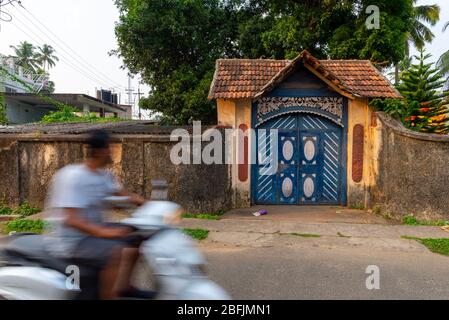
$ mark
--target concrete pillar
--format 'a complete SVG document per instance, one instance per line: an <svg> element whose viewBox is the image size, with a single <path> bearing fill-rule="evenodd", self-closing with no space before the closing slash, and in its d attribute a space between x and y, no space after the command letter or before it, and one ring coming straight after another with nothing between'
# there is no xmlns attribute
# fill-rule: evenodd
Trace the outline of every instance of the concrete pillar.
<svg viewBox="0 0 449 320"><path fill-rule="evenodd" d="M162 180L151 180L152 188L151 196L151 200L158 200L162 201L168 199L168 187L169 187L167 182L168 181L160 179Z"/></svg>
<svg viewBox="0 0 449 320"><path fill-rule="evenodd" d="M86 114L90 113L90 106L88 104L84 104L83 107L83 113Z"/></svg>

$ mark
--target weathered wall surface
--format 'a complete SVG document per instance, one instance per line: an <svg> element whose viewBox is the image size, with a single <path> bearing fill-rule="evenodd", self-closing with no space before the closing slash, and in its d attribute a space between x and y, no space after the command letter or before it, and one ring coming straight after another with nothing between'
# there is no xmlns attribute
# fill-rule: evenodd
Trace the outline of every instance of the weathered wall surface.
<svg viewBox="0 0 449 320"><path fill-rule="evenodd" d="M251 128L251 111L252 103L251 99L217 99L218 119L218 124L222 126L228 126L234 129L238 129L241 125L245 125L249 128ZM239 164L231 165L232 187L232 200L234 207L249 207L251 204L250 188L251 184L251 176L249 173L251 169L251 160L250 160L247 167L248 173L248 179L245 181L240 181L238 175ZM237 138L234 138L231 156L235 163L243 156L239 153L244 151L243 146L240 146ZM251 150L253 141L251 141L251 135L249 135L248 144L248 150ZM251 157L251 152L249 151L249 157Z"/></svg>
<svg viewBox="0 0 449 320"><path fill-rule="evenodd" d="M348 128L346 129L348 133L347 164L347 184L348 206L353 207L371 207L370 194L372 186L376 183L374 178L377 172L378 136L376 133L378 129L372 122L372 111L368 104L367 99L356 99L354 100L349 100L348 113ZM353 156L354 143L355 139L354 134L354 128L357 126L363 126L363 165L361 166L362 174L362 180L357 182L353 180Z"/></svg>
<svg viewBox="0 0 449 320"><path fill-rule="evenodd" d="M449 220L449 136L433 135L417 133L406 129L398 122L379 113L381 128L379 132L381 143L378 156L379 168L376 178L376 186L371 190L372 205L379 208L385 213L389 213L399 217L412 214L422 219L434 219L443 218Z"/></svg>
<svg viewBox="0 0 449 320"><path fill-rule="evenodd" d="M17 124L28 123L38 121L40 121L42 117L49 113L49 110L38 108L33 108L26 104L17 102L6 98L7 113L7 117L10 124Z"/></svg>
<svg viewBox="0 0 449 320"><path fill-rule="evenodd" d="M9 203L13 205L18 205L20 196L19 189L19 165L18 156L19 144L16 140L7 138L5 139L0 139L0 203L2 202Z"/></svg>
<svg viewBox="0 0 449 320"><path fill-rule="evenodd" d="M111 146L113 162L111 168L125 188L130 191L149 197L151 193L151 179L166 179L169 183L169 199L183 205L186 211L208 213L229 209L231 205L231 194L230 169L228 165L207 165L203 164L193 165L174 165L170 160L171 147L177 142L169 142L169 136L160 136L150 137L146 136L134 137L126 136L117 139ZM28 201L32 206L44 208L49 183L54 173L60 168L68 164L81 162L86 157L86 150L82 138L70 136L49 137L41 138L8 137L2 136L0 140L0 202L15 206L24 201Z"/></svg>

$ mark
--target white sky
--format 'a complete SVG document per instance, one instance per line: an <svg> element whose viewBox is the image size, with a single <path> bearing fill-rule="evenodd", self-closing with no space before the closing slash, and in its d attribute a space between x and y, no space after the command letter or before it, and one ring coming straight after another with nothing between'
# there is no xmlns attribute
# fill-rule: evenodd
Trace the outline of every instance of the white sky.
<svg viewBox="0 0 449 320"><path fill-rule="evenodd" d="M86 93L95 96L95 88L117 86L116 91L121 93L121 102L126 103L125 90L128 84L127 74L125 70L120 69L121 62L118 58L108 56L108 52L116 47L116 41L114 31L114 24L118 17L118 12L112 0L22 0L22 4L41 22L74 50L76 54L71 51L66 47L24 10L20 8L16 9L9 6L2 8L13 15L13 21L8 23L2 22L0 26L0 53L11 54L10 46L26 40L37 45L48 43L57 49L57 55L62 59L51 71L51 78L56 82L56 91L63 93ZM441 29L445 22L449 21L449 0L419 0L420 4L438 3L441 8L441 22L433 28L436 38L433 43L427 46L429 52L433 54L434 61L444 52L449 50L449 29L444 34ZM137 90L137 78L132 81L132 85ZM142 91L148 93L148 87L141 86ZM29 22L25 17L32 20L36 26ZM82 64L86 59L90 65ZM76 57L77 61L67 53ZM70 63L76 67L69 67ZM23 29L27 34L17 28Z"/></svg>

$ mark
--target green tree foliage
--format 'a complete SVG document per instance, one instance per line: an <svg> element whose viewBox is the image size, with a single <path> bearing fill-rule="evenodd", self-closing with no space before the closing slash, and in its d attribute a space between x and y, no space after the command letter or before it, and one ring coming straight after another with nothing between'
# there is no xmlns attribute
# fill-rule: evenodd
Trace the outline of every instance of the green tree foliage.
<svg viewBox="0 0 449 320"><path fill-rule="evenodd" d="M16 46L10 46L14 51L13 57L17 65L31 71L37 75L47 75L50 68L54 67L59 59L55 54L55 49L50 45L45 44L41 46L37 47L30 43L25 41ZM55 85L53 81L48 81L42 90L43 92L48 93L53 93L55 89Z"/></svg>
<svg viewBox="0 0 449 320"><path fill-rule="evenodd" d="M441 72L431 63L426 62L432 55L426 54L421 50L420 54L414 57L417 61L407 70L403 74L400 80L399 90L406 100L408 107L408 116L404 119L406 126L419 131L430 133L438 133L443 134L448 133L449 129L448 122L448 102L449 92L443 90L445 81L442 77Z"/></svg>
<svg viewBox="0 0 449 320"><path fill-rule="evenodd" d="M15 60L16 64L26 69L39 73L39 70L41 70L45 73L51 68L55 66L55 62L60 60L55 54L55 49L51 45L45 44L38 47L26 41L25 41L16 46L10 46L14 51L14 55L12 56Z"/></svg>
<svg viewBox="0 0 449 320"><path fill-rule="evenodd" d="M207 94L213 74L216 58L260 58L291 59L305 48L319 58L352 59L370 59L380 67L388 67L401 61L405 55L408 38L413 22L413 0L310 0L304 1L282 0L115 0L121 14L116 27L118 49L113 52L122 58L126 67L134 74L140 73L143 79L152 89L148 98L142 100L142 107L162 113L164 119L172 123L185 124L195 119L214 124L216 111L213 102L207 100ZM365 11L368 5L377 5L380 10L380 29L368 30L365 23L368 16Z"/></svg>
<svg viewBox="0 0 449 320"><path fill-rule="evenodd" d="M1 91L0 93L0 125L7 125L8 123L6 106L5 97L3 93Z"/></svg>
<svg viewBox="0 0 449 320"><path fill-rule="evenodd" d="M23 41L25 42L21 42L18 46L10 46L14 51L14 53L15 63L20 66L29 70L35 71L38 67L38 63L36 59L35 46L27 41Z"/></svg>
<svg viewBox="0 0 449 320"><path fill-rule="evenodd" d="M77 115L78 110L75 108L67 105L59 106L57 111L53 111L46 115L42 118L41 123L50 124L50 123L79 122L114 122L123 121L125 120L117 117L100 117L93 113L84 114L80 115Z"/></svg>
<svg viewBox="0 0 449 320"><path fill-rule="evenodd" d="M142 107L155 111L163 113L165 120L176 123L186 123L194 119L201 119L210 123L215 121L214 103L207 100L208 87L212 79L215 61L218 57L229 55L232 49L233 31L229 23L230 17L219 0L193 0L189 1L169 0L155 0L149 1L121 0L116 2L121 14L120 21L116 29L119 46L119 54L123 59L125 64L132 73L141 73L143 78L153 89L149 99L142 99Z"/></svg>
<svg viewBox="0 0 449 320"><path fill-rule="evenodd" d="M51 68L55 66L57 60L59 62L59 58L55 55L55 49L50 45L44 44L43 46L39 46L37 51L39 52L35 53L35 58L36 60L43 69L45 73L46 72Z"/></svg>
<svg viewBox="0 0 449 320"><path fill-rule="evenodd" d="M428 26L435 26L440 18L440 7L435 4L433 5L419 5L413 7L413 21L411 30L409 32L409 40L416 48L420 50L424 48L425 44L432 42L435 36ZM419 0L414 0L415 5ZM409 53L409 49L407 46L407 54Z"/></svg>
<svg viewBox="0 0 449 320"><path fill-rule="evenodd" d="M394 118L400 120L405 124L405 119L411 118L410 117L413 112L413 109L409 108L409 106L405 100L399 99L375 99L370 102L370 106L374 108L375 110L382 111Z"/></svg>
<svg viewBox="0 0 449 320"><path fill-rule="evenodd" d="M410 43L419 50L423 49L426 43L432 42L435 36L428 25L433 26L439 21L440 15L440 8L437 4L431 5L416 5L418 1L417 0L413 0L412 25L408 33L408 40L405 47L406 53L405 61L410 60ZM406 64L405 66L403 61L395 65L395 71L394 75L395 85L398 85L401 72L409 68Z"/></svg>
<svg viewBox="0 0 449 320"><path fill-rule="evenodd" d="M329 54L332 58L341 59L353 58L358 59L369 59L380 67L387 67L402 60L406 51L407 39L408 33L412 26L412 15L413 11L412 0L401 1L379 0L376 1L366 0L356 1L360 11L355 11L352 18L333 30L329 45L330 49ZM380 11L380 29L367 29L365 24L366 20L365 8L371 5L376 5Z"/></svg>

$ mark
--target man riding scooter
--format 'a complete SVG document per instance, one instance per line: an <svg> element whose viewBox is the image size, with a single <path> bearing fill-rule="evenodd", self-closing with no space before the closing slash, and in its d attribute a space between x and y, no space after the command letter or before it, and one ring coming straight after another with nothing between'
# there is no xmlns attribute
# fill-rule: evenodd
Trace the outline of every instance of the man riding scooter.
<svg viewBox="0 0 449 320"><path fill-rule="evenodd" d="M141 196L123 191L112 174L104 168L111 163L110 138L106 131L97 130L90 133L87 141L88 149L87 158L83 163L64 167L55 174L51 186L48 205L50 214L57 222L52 231L45 239L47 250L55 257L71 260L75 260L82 264L100 270L99 277L99 299L116 299L122 297L129 297L148 298L150 294L133 288L130 283L131 275L139 255L139 243L128 241L127 238L133 230L125 226L106 224L102 218L108 206L102 201L109 196L127 196L132 204L140 206L146 202Z"/></svg>

